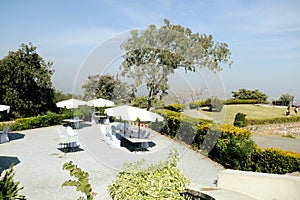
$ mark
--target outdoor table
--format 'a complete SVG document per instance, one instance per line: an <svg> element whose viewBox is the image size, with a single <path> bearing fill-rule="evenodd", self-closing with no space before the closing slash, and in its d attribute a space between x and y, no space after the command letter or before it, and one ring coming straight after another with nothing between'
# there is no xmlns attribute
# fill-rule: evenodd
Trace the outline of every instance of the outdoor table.
<svg viewBox="0 0 300 200"><path fill-rule="evenodd" d="M124 142L125 139L125 144L126 142L131 144L133 148L133 149L136 153L137 150L141 150L142 146L142 143L146 143L153 142L152 140L147 139L143 139L131 136L132 135L125 134L124 136L124 133L120 132L116 134L117 138L120 138L121 140L121 148L122 146L126 146L126 143L125 145Z"/></svg>
<svg viewBox="0 0 300 200"><path fill-rule="evenodd" d="M71 150L74 147L78 147L77 143L78 141L78 137L76 136L67 136L69 137L60 138L59 143L60 146L61 144L61 148L65 151L63 152L70 152L67 150Z"/></svg>
<svg viewBox="0 0 300 200"><path fill-rule="evenodd" d="M76 129L75 123L79 123L83 121L84 120L78 119L65 119L62 121L67 123L67 126L70 126L74 128L75 127Z"/></svg>

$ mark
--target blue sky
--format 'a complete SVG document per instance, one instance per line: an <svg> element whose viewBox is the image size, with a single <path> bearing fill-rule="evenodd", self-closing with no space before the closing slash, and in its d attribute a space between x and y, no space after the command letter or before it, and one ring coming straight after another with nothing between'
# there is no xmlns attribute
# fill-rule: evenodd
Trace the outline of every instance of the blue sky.
<svg viewBox="0 0 300 200"><path fill-rule="evenodd" d="M294 95L300 101L299 77L300 73L300 1L296 0L253 0L249 1L241 0L204 0L178 1L172 0L136 1L103 1L97 0L85 1L81 0L75 1L68 0L60 1L56 0L48 1L29 0L25 1L10 0L12 1L0 1L0 23L1 27L0 48L0 58L4 57L8 52L17 50L20 44L31 42L38 47L38 51L43 58L53 61L55 73L52 80L55 87L65 92L72 92L74 80L79 70L93 52L102 44L122 33L135 29L144 28L151 24L159 26L163 24L163 19L168 18L172 24L177 24L191 28L193 32L212 34L215 41L227 43L232 53L233 64L231 68L224 66L224 70L220 73L225 89L228 94L241 88L258 89L271 97L278 97L282 94L287 93Z"/></svg>

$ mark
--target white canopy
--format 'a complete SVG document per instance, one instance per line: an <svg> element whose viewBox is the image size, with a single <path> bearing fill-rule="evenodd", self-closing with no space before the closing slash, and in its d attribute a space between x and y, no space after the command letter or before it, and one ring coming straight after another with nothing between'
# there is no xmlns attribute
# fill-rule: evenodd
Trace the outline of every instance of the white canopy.
<svg viewBox="0 0 300 200"><path fill-rule="evenodd" d="M10 111L10 106L6 105L0 105L0 111L5 111L6 110L8 114Z"/></svg>
<svg viewBox="0 0 300 200"><path fill-rule="evenodd" d="M72 99L67 100L63 101L61 101L56 104L58 108L59 107L64 108L64 107L68 109L77 108L81 105L87 105L87 102L80 100L72 98Z"/></svg>
<svg viewBox="0 0 300 200"><path fill-rule="evenodd" d="M131 121L135 121L138 119L141 121L148 121L155 122L156 120L161 121L163 121L164 118L161 116L155 113L142 109L135 107L124 105L125 106L121 106L105 109L105 113L110 116L113 116L122 118L122 120Z"/></svg>
<svg viewBox="0 0 300 200"><path fill-rule="evenodd" d="M105 107L105 106L107 107L114 106L114 102L106 99L100 98L92 100L91 100L87 102L87 105L97 107Z"/></svg>

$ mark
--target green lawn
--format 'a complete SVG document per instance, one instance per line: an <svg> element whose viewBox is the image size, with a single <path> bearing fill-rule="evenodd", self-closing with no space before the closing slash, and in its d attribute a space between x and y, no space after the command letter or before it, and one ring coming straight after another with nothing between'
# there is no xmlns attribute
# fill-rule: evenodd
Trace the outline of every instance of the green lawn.
<svg viewBox="0 0 300 200"><path fill-rule="evenodd" d="M269 118L280 117L284 117L285 115L286 108L270 107L266 107L249 104L245 105L225 105L222 110L221 112L209 112L204 110L206 109L200 109L202 113L207 115L220 122L228 123L229 124L233 124L234 119L235 115L239 112L246 114L246 118ZM291 115L295 115L293 110L291 110Z"/></svg>

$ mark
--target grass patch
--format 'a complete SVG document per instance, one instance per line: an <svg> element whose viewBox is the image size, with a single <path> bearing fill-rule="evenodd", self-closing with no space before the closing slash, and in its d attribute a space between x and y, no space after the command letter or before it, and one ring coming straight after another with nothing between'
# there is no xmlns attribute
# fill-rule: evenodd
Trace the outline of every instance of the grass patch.
<svg viewBox="0 0 300 200"><path fill-rule="evenodd" d="M228 124L233 124L234 120L236 114L240 112L246 114L246 118L263 119L269 118L284 117L285 115L286 108L272 107L266 107L254 105L248 105L243 104L245 105L224 105L224 106L221 112L212 112L214 113L204 110L206 109L201 109L200 112L213 118L213 119L217 119L219 121L223 121ZM292 111L291 116L295 115Z"/></svg>

